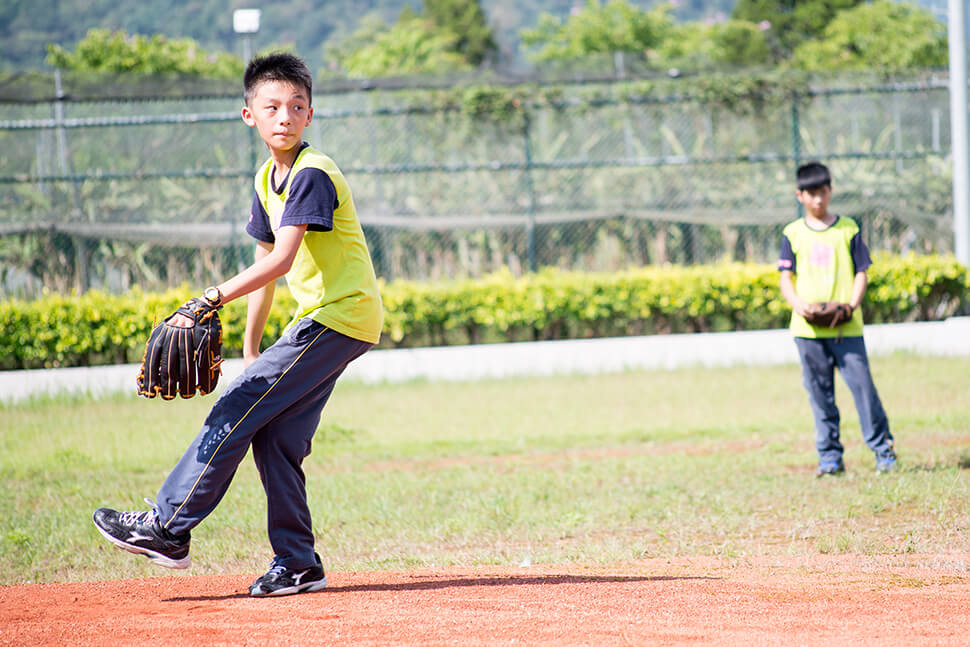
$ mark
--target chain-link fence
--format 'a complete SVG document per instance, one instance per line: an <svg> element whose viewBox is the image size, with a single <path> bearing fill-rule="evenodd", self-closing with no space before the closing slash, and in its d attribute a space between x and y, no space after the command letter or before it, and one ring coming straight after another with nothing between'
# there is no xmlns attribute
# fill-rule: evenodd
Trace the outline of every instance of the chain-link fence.
<svg viewBox="0 0 970 647"><path fill-rule="evenodd" d="M318 93L306 139L335 159L349 179L379 275L388 280L479 276L504 266L517 273L553 266L588 271L608 271L641 264L694 264L730 259L771 262L777 255L781 226L799 215L793 193L794 168L811 158L827 162L834 174L833 211L857 219L872 250L949 252L953 250L947 79L928 79L903 83L805 89L776 100L739 106L673 93L639 92L628 84L531 89L511 110L478 115L418 90ZM266 154L264 146L239 119L239 96L195 98L32 101L0 104L0 289L4 295L34 295L46 290L158 288L186 282L199 286L217 281L250 262L252 242L244 232L252 190L251 176Z"/></svg>

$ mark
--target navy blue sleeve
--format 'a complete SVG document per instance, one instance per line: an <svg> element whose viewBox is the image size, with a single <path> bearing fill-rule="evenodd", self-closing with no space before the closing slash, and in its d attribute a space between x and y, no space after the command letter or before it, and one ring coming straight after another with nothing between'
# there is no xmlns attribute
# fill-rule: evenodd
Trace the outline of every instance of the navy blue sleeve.
<svg viewBox="0 0 970 647"><path fill-rule="evenodd" d="M247 233L254 238L260 241L268 243L275 243L275 239L268 216L257 194L254 192L249 220L246 226Z"/></svg>
<svg viewBox="0 0 970 647"><path fill-rule="evenodd" d="M872 264L872 262L869 250L862 238L861 233L857 232L852 238L850 242L850 252L852 257L854 268L854 273L866 271Z"/></svg>
<svg viewBox="0 0 970 647"><path fill-rule="evenodd" d="M300 171L290 184L285 207L281 219L280 226L307 225L307 231L331 231L333 227L333 214L337 204L336 188L327 173L319 169L309 168Z"/></svg>
<svg viewBox="0 0 970 647"><path fill-rule="evenodd" d="M778 266L778 271L790 271L794 273L796 272L796 259L789 239L783 235L781 245L781 250L779 255Z"/></svg>

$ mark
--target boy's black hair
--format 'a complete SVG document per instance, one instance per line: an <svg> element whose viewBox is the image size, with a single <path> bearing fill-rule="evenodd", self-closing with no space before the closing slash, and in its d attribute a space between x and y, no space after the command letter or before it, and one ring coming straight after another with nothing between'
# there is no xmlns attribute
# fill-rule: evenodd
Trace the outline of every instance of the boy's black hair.
<svg viewBox="0 0 970 647"><path fill-rule="evenodd" d="M308 100L312 100L312 75L307 65L301 58L289 53L272 53L266 56L253 58L248 64L245 71L243 80L245 101L247 106L255 94L257 87L262 83L270 81L281 81L304 87L307 92Z"/></svg>
<svg viewBox="0 0 970 647"><path fill-rule="evenodd" d="M796 173L797 185L798 190L809 190L825 186L831 186L831 176L828 168L824 165L818 162L811 162L803 165L798 168Z"/></svg>

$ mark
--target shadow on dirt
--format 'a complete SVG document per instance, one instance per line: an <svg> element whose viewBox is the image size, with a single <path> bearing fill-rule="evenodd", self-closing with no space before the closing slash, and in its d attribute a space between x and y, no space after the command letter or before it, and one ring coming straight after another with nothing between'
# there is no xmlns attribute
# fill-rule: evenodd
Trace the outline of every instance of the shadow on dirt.
<svg viewBox="0 0 970 647"><path fill-rule="evenodd" d="M699 576L598 576L548 575L524 576L433 579L417 579L411 582L380 583L343 586L331 586L316 593L325 594L363 592L432 590L461 587L508 586L541 586L571 584L625 583L642 582L660 582L690 580L721 580L721 577ZM162 601L169 602L202 601L225 600L250 597L248 593L236 592L231 594L202 596L184 596L169 598Z"/></svg>

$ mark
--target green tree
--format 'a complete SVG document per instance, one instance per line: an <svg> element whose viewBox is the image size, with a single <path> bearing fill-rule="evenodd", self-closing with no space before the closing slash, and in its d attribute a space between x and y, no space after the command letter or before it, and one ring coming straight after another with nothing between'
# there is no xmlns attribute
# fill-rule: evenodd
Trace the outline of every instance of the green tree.
<svg viewBox="0 0 970 647"><path fill-rule="evenodd" d="M497 48L495 37L478 0L425 0L422 15L433 22L436 26L457 36L454 47L471 65L479 65L489 57Z"/></svg>
<svg viewBox="0 0 970 647"><path fill-rule="evenodd" d="M800 43L820 37L829 23L840 12L861 5L867 0L738 0L732 14L732 18L766 26L775 47L774 53L777 60L787 59Z"/></svg>
<svg viewBox="0 0 970 647"><path fill-rule="evenodd" d="M537 27L521 31L521 38L524 45L539 48L530 56L537 61L566 60L580 58L593 54L624 52L641 53L648 57L655 54L674 25L671 13L672 5L664 3L646 12L635 7L626 0L609 0L604 6L597 0L587 0L585 7L569 16L565 22L549 14L541 14Z"/></svg>
<svg viewBox="0 0 970 647"><path fill-rule="evenodd" d="M706 66L712 64L720 64L738 67L762 65L771 62L771 54L765 31L755 24L739 20L730 21L710 25L699 22L689 22L678 25L670 36L664 40L660 52L665 65L681 67L686 66Z"/></svg>
<svg viewBox="0 0 970 647"><path fill-rule="evenodd" d="M946 67L948 56L947 27L925 9L912 5L880 0L841 13L827 26L822 39L802 43L794 52L793 61L796 66L809 70L874 69L885 71L896 71L915 68Z"/></svg>
<svg viewBox="0 0 970 647"><path fill-rule="evenodd" d="M452 32L439 28L430 20L404 12L394 25L387 27L378 20L371 19L346 42L339 48L332 50L346 74L351 77L369 78L373 77L447 73L471 68L470 64L456 49L459 38Z"/></svg>
<svg viewBox="0 0 970 647"><path fill-rule="evenodd" d="M486 22L478 0L426 0L423 13L417 14L406 5L393 25L388 26L375 14L365 15L356 31L348 37L327 48L328 54L347 75L353 77L372 77L446 73L467 70L485 61L496 48L494 37Z"/></svg>
<svg viewBox="0 0 970 647"><path fill-rule="evenodd" d="M169 39L160 35L149 36L129 35L122 31L113 32L105 29L91 29L72 52L58 45L48 45L48 62L57 68L81 71L123 73L147 76L187 76L216 79L236 79L241 77L244 67L242 60L234 55L222 52L207 53L193 39Z"/></svg>

